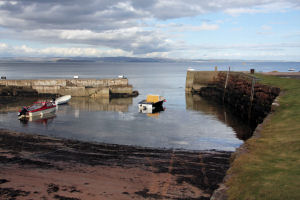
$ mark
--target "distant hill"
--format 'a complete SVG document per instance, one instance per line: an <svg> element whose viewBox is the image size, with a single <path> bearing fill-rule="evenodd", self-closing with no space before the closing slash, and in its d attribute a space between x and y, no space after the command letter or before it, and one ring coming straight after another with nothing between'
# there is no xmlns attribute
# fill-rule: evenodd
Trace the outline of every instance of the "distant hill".
<svg viewBox="0 0 300 200"><path fill-rule="evenodd" d="M288 61L284 61L258 60L233 60L227 59L229 60L223 59L180 59L158 58L152 58L130 57L9 57L3 58L4 57L0 58L0 62L66 62L119 62L161 62L159 63L168 62L168 63L175 62L286 62Z"/></svg>
<svg viewBox="0 0 300 200"><path fill-rule="evenodd" d="M55 61L58 62L174 62L177 61L172 59L156 58L148 58L130 57L97 57L89 58L83 57L85 58L78 57L74 57L72 58L59 58Z"/></svg>
<svg viewBox="0 0 300 200"><path fill-rule="evenodd" d="M0 62L179 62L180 60L171 59L163 58L150 58L130 57L7 57L5 58L0 58Z"/></svg>

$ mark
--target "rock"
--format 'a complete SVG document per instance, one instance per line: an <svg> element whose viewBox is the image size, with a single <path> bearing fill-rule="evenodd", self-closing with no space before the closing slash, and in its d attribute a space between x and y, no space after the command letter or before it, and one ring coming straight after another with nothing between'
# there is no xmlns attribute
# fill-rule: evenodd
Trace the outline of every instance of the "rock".
<svg viewBox="0 0 300 200"><path fill-rule="evenodd" d="M211 196L210 200L227 200L228 198L228 196L226 192L227 191L227 187L223 184L221 184L219 188L214 191L212 196Z"/></svg>
<svg viewBox="0 0 300 200"><path fill-rule="evenodd" d="M243 119L249 121L251 126L256 127L266 116L271 110L271 107L274 100L279 94L280 90L279 88L269 86L257 83L255 83L254 88L253 100L251 102L252 84L252 79L246 76L241 73L234 73L230 74L227 82L226 89L225 86L226 78L227 74L223 72L219 72L213 83L205 87L202 87L199 92L195 90L193 93L201 94L199 95L216 101L221 102L231 107L234 113L235 113Z"/></svg>

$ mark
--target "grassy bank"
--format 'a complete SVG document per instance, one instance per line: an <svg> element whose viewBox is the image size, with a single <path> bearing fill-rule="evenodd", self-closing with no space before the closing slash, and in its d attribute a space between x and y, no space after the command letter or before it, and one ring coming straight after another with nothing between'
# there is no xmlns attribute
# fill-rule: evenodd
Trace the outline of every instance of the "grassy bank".
<svg viewBox="0 0 300 200"><path fill-rule="evenodd" d="M279 106L269 120L265 122L258 138L251 138L246 142L246 146L249 152L240 155L234 162L232 167L229 172L232 175L227 184L229 188L228 193L230 200L296 200L300 199L300 114L300 79L281 78L277 77L258 74L257 76L262 79L261 82L265 84L280 87L283 93L279 100Z"/></svg>

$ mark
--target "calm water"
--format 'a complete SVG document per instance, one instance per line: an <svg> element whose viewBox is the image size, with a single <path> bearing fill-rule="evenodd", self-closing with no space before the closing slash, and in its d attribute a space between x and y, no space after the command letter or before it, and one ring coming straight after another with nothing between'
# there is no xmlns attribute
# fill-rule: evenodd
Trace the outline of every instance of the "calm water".
<svg viewBox="0 0 300 200"><path fill-rule="evenodd" d="M6 128L17 131L30 132L58 137L109 143L135 145L149 147L190 149L194 150L215 149L232 151L240 145L245 134L249 134L250 129L233 116L224 108L206 101L197 96L186 96L184 91L187 66L199 70L212 70L217 65L220 70L226 70L229 65L232 70L248 70L253 67L258 71L287 71L289 67L298 68L300 63L235 63L0 63L0 75L5 76L9 79L36 79L59 78L72 78L75 74L83 78L112 78L123 73L129 81L140 94L137 98L117 99L103 99L73 98L68 105L60 106L54 115L43 119L35 119L24 124L17 119L16 112L21 106L30 104L36 99L23 99L18 102L0 105L0 128ZM150 115L139 113L137 103L150 93L159 94L166 97L165 110L155 115Z"/></svg>

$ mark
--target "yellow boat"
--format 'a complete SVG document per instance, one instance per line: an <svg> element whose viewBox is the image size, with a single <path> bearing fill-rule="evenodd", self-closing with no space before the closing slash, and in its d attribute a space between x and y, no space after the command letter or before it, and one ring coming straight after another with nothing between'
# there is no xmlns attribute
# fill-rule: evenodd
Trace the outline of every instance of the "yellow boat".
<svg viewBox="0 0 300 200"><path fill-rule="evenodd" d="M165 98L159 95L155 95L151 94L152 95L147 95L147 97L146 99L139 102L139 111L142 112L149 113L153 113L154 110L161 110L163 104L166 100Z"/></svg>

